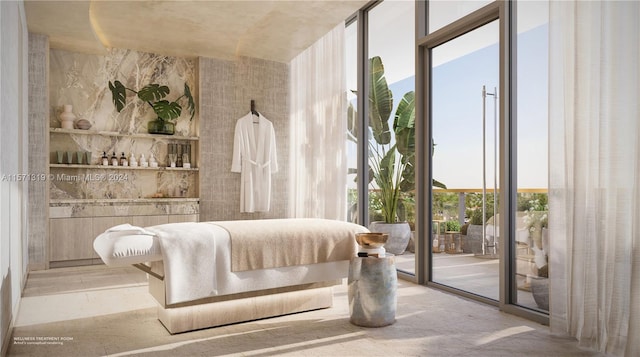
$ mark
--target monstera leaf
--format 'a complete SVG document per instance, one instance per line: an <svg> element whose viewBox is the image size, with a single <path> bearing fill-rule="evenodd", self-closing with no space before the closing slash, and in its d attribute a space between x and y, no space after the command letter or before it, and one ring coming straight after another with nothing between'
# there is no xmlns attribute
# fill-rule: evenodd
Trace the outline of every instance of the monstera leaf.
<svg viewBox="0 0 640 357"><path fill-rule="evenodd" d="M148 102L153 102L158 101L162 99L167 96L171 92L167 86L161 86L158 84L149 84L138 91L137 96L142 100Z"/></svg>
<svg viewBox="0 0 640 357"><path fill-rule="evenodd" d="M124 108L126 101L126 89L121 82L116 80L113 83L109 81L109 88L112 94L112 101L118 112L119 112Z"/></svg>
<svg viewBox="0 0 640 357"><path fill-rule="evenodd" d="M182 108L178 103L174 102L169 102L166 100L162 100L152 104L154 112L158 115L158 117L164 120L171 120L176 119L180 116Z"/></svg>
<svg viewBox="0 0 640 357"><path fill-rule="evenodd" d="M190 120L192 120L195 114L195 106L196 108L195 102L191 93L189 86L185 83L184 94L188 101L188 108L190 115L191 113Z"/></svg>
<svg viewBox="0 0 640 357"><path fill-rule="evenodd" d="M182 107L179 103L180 99L186 98L188 109L191 116L190 121L195 116L196 106L194 99L189 87L185 82L184 90L184 94L171 102L165 99L170 92L169 86L161 85L153 83L145 86L138 91L126 87L120 82L116 80L113 83L109 82L109 88L112 94L112 100L118 112L122 110L126 103L126 90L135 93L139 99L147 103L153 109L159 120L165 120L169 121L174 120L180 117L182 111Z"/></svg>

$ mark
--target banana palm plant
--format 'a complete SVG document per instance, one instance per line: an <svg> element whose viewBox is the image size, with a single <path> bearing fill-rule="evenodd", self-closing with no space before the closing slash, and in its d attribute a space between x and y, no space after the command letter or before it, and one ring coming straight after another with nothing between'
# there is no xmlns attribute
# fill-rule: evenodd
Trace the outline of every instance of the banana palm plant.
<svg viewBox="0 0 640 357"><path fill-rule="evenodd" d="M405 220L405 207L402 195L407 194L415 189L415 93L411 91L404 94L394 114L393 129L394 143L392 137L389 121L393 106L393 96L385 77L383 64L381 58L377 56L369 59L370 76L369 99L369 128L370 132L369 141L369 175L371 182L375 184L379 190L382 203L382 213L385 223L392 223ZM355 121L355 112L350 105L349 112L349 128L352 140L356 140L357 136ZM433 180L433 187L447 188L440 182Z"/></svg>

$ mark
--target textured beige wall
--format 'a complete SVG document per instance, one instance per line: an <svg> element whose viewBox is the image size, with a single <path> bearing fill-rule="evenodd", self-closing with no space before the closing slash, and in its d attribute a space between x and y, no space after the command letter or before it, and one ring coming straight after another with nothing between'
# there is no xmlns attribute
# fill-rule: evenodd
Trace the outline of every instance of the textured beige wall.
<svg viewBox="0 0 640 357"><path fill-rule="evenodd" d="M49 47L48 36L37 34L29 34L29 134L29 173L48 173L49 156L47 141L49 134L48 69ZM47 261L46 243L48 235L48 182L41 180L31 180L29 184L29 201L28 214L30 218L28 243L29 257L29 270L40 270L45 268Z"/></svg>
<svg viewBox="0 0 640 357"><path fill-rule="evenodd" d="M200 221L251 219L288 217L288 192L287 183L289 167L289 66L285 64L247 57L241 57L233 61L199 58L200 122L200 203ZM276 137L279 171L272 176L271 211L264 213L240 213L240 174L230 172L233 146L233 138L236 121L250 111L250 99L255 100L257 110L274 124Z"/></svg>

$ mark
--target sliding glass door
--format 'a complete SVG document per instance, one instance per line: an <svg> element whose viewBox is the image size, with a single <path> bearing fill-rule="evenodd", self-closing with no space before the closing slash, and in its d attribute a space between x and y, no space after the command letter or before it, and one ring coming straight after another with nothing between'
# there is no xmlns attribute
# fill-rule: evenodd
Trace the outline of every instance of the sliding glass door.
<svg viewBox="0 0 640 357"><path fill-rule="evenodd" d="M499 283L499 260L500 238L495 223L499 216L497 184L499 179L497 170L498 156L497 133L499 116L497 110L499 71L498 24L496 20L433 48L431 68L431 96L433 152L432 159L433 179L447 188L434 187L432 198L432 233L431 237L432 253L432 281L498 301Z"/></svg>

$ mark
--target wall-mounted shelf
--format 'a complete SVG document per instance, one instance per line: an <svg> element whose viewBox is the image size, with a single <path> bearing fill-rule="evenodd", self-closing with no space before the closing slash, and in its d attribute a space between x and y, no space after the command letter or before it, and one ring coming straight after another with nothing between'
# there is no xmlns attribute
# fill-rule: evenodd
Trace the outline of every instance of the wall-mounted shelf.
<svg viewBox="0 0 640 357"><path fill-rule="evenodd" d="M81 169L97 169L120 170L152 170L159 171L157 170L176 171L198 171L198 168L192 168L174 167L176 168L168 167L147 167L115 166L92 165L74 164L50 164L50 168L58 168Z"/></svg>
<svg viewBox="0 0 640 357"><path fill-rule="evenodd" d="M200 199L199 198L179 197L164 197L160 198L115 198L107 199L103 198L95 199L88 198L80 199L73 199L69 198L65 199L50 199L50 206L52 207L71 204L97 204L112 205L136 203L150 203L154 204L161 203L171 203L175 204L180 203L198 203Z"/></svg>
<svg viewBox="0 0 640 357"><path fill-rule="evenodd" d="M149 139L178 140L198 141L200 139L197 137L170 135L149 134L143 133L122 133L111 131L83 130L75 129L50 128L50 133L63 134L92 135L105 136L116 137L139 138Z"/></svg>

